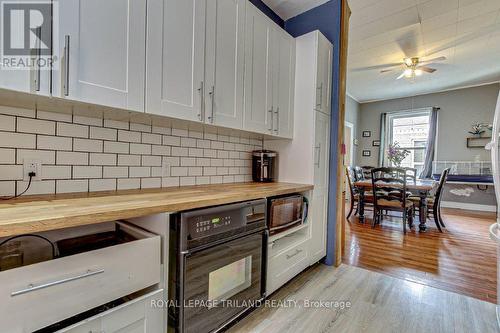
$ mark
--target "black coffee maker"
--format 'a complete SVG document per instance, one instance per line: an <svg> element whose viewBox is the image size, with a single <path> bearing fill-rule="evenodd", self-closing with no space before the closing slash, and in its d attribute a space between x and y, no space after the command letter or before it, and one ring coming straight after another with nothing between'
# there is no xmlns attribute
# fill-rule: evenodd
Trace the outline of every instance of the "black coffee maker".
<svg viewBox="0 0 500 333"><path fill-rule="evenodd" d="M253 151L252 156L253 162L252 160L253 181L258 182L274 182L276 175L275 171L276 165L277 153L273 151L265 150L260 150L256 151Z"/></svg>

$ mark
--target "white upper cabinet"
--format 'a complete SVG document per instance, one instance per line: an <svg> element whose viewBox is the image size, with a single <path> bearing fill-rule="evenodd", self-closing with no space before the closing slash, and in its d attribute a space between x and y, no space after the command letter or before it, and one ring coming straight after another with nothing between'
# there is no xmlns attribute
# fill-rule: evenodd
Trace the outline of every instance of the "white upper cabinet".
<svg viewBox="0 0 500 333"><path fill-rule="evenodd" d="M50 57L46 52L50 53L52 29L50 21L50 17L43 17L44 23L49 22L27 32L27 26L23 10L16 10L7 12L7 6L18 6L33 4L38 1L19 0L17 1L10 1L4 4L4 18L8 15L10 19L10 39L4 39L3 52L4 57L1 59L0 72L0 88L43 95L50 95L50 66L48 62ZM13 53L8 52L7 48L12 49ZM29 35L29 40L24 39ZM48 4L42 3L43 7Z"/></svg>
<svg viewBox="0 0 500 333"><path fill-rule="evenodd" d="M144 49L146 34L146 0L65 0L59 2L59 17L58 32L54 51L59 60L52 73L53 87L53 94L58 97L136 111L144 111L145 63L145 54Z"/></svg>
<svg viewBox="0 0 500 333"><path fill-rule="evenodd" d="M273 66L273 110L275 117L273 123L273 135L288 138L293 138L293 117L294 105L295 75L295 39L279 28L275 28L273 36L273 57L274 61Z"/></svg>
<svg viewBox="0 0 500 333"><path fill-rule="evenodd" d="M244 69L245 4L247 0L208 0L207 5L206 60L205 83L205 122L226 127L241 129L243 125L243 101Z"/></svg>
<svg viewBox="0 0 500 333"><path fill-rule="evenodd" d="M270 135L288 138L293 137L293 112L295 61L295 40L273 22L252 4L248 3L247 8L245 66L245 114L244 129Z"/></svg>
<svg viewBox="0 0 500 333"><path fill-rule="evenodd" d="M245 77L245 112L244 129L261 133L271 134L273 131L272 121L274 117L272 105L272 93L273 77L271 71L271 64L272 60L271 49L271 37L273 29L272 22L253 5L247 1L246 24Z"/></svg>
<svg viewBox="0 0 500 333"><path fill-rule="evenodd" d="M205 59L205 22L206 0L148 0L147 46L146 50L147 56L146 111L145 112L187 120L203 121L203 105L204 93L209 90L204 83Z"/></svg>
<svg viewBox="0 0 500 333"><path fill-rule="evenodd" d="M317 46L318 54L317 58L316 95L316 104L315 109L327 114L331 114L331 100L332 78L332 68L333 46L323 34L317 32Z"/></svg>

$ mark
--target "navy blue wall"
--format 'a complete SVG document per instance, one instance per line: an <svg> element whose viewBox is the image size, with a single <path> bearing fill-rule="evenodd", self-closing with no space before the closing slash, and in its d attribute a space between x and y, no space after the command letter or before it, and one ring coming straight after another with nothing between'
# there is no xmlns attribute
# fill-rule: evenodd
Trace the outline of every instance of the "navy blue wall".
<svg viewBox="0 0 500 333"><path fill-rule="evenodd" d="M249 1L262 11L265 14L269 17L275 22L282 27L284 27L284 21L273 11L265 4L260 0L249 0Z"/></svg>
<svg viewBox="0 0 500 333"><path fill-rule="evenodd" d="M319 30L333 43L333 60L332 73L333 77L332 92L332 114L331 125L330 170L329 199L328 220L327 255L325 263L332 266L335 262L336 236L336 215L337 209L336 205L337 197L337 157L339 153L337 139L339 114L338 105L338 88L340 61L340 32L341 0L331 0L326 3L290 19L285 22L285 28L292 36L296 37L315 30Z"/></svg>

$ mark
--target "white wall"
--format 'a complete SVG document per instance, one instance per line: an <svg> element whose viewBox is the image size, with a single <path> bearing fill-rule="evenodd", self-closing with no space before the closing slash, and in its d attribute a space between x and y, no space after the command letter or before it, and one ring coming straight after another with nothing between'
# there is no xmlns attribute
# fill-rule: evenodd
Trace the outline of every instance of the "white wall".
<svg viewBox="0 0 500 333"><path fill-rule="evenodd" d="M473 122L479 122L492 123L500 85L498 83L489 85L405 98L381 101L361 104L359 130L358 165L377 165L379 149L372 146L372 140L379 140L380 124L380 115L385 112L414 109L429 107L440 107L439 115L437 153L437 160L456 160L465 161L477 159L484 160L489 160L489 153L483 149L471 149L466 147L466 138L470 136L468 132ZM372 131L372 138L361 138L361 132L366 130ZM371 157L361 157L363 149L371 149Z"/></svg>
<svg viewBox="0 0 500 333"><path fill-rule="evenodd" d="M360 121L360 113L361 111L360 104L349 96L346 96L345 113L345 121L353 124L353 139L358 139L359 141L360 132L358 129ZM358 157L358 147L351 143L353 146L353 162L355 166L357 163Z"/></svg>

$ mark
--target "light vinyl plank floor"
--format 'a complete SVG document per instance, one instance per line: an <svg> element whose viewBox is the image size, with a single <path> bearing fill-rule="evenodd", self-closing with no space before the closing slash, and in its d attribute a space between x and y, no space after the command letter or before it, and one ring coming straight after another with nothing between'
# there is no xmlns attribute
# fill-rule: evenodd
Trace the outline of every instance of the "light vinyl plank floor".
<svg viewBox="0 0 500 333"><path fill-rule="evenodd" d="M277 333L300 332L314 333L333 332L385 332L437 332L476 332L480 333L499 332L496 321L495 304L393 277L344 264L337 268L319 264L303 273L270 297L273 301L297 301L298 307L272 307L264 306L257 309L229 330L231 332ZM306 308L302 306L307 301L351 301L351 307L347 308Z"/></svg>

